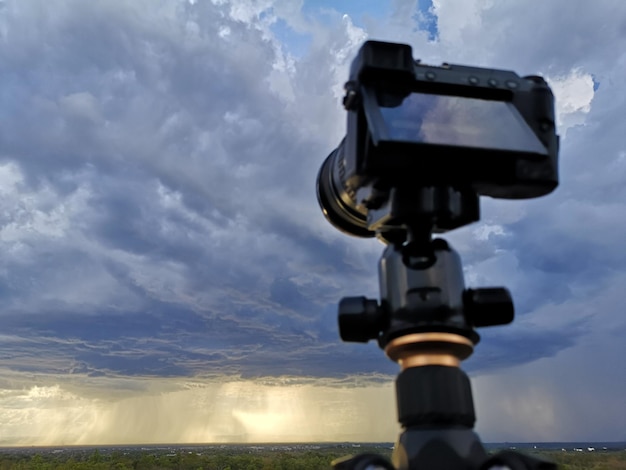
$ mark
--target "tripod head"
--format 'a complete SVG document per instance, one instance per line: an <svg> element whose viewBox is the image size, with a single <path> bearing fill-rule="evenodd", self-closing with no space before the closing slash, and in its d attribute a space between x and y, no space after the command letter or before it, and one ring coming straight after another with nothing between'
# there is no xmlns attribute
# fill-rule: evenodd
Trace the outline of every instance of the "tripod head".
<svg viewBox="0 0 626 470"><path fill-rule="evenodd" d="M474 328L511 323L514 315L513 301L506 287L465 289L460 256L442 239L432 239L433 234L454 229L479 220L479 195L503 198L532 198L549 193L558 185L557 166L558 137L554 128L553 97L546 83L539 77L520 78L512 72L447 65L432 67L413 60L410 46L366 41L353 63L343 102L348 112L348 133L338 148L326 159L319 172L317 187L318 200L327 219L338 229L358 237L377 237L387 245L379 262L380 301L361 297L343 298L339 305L339 329L342 340L360 343L375 339L389 358L400 365L401 371L396 382L398 418L403 430L396 444L392 464L381 463L379 457L363 456L335 463L335 468L457 469L518 468L555 468L549 464L508 452L489 459L474 430L475 416L469 378L459 367L460 362L471 355L480 338Z"/></svg>
<svg viewBox="0 0 626 470"><path fill-rule="evenodd" d="M477 216L477 195L460 193L450 188L419 188L411 196L412 205L406 205L406 193L394 190L386 209L396 216L405 211L402 218L409 223L383 234L390 242L385 250L379 266L381 304L361 297L342 299L339 309L339 328L341 338L345 341L365 342L375 338L390 358L402 365L412 356L412 349L406 345L406 336L438 333L439 337L459 336L449 346L457 362L469 356L479 337L473 327L510 323L513 319L513 303L507 290L503 288L465 289L460 258L442 238L431 240L430 229L434 221L444 217L468 220ZM424 349L420 343L416 350Z"/></svg>

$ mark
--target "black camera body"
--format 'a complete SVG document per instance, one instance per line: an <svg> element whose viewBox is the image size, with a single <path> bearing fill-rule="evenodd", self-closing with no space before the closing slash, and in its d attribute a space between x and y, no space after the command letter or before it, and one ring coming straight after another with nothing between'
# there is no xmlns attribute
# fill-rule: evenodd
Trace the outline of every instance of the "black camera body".
<svg viewBox="0 0 626 470"><path fill-rule="evenodd" d="M558 155L559 139L555 129L553 94L544 80L537 76L521 77L511 71L453 65L430 66L413 60L411 46L369 40L361 48L351 67L349 80L345 86L344 106L348 112L346 137L323 165L318 180L318 199L328 219L338 228L356 236L372 236L381 225L370 215L389 202L397 191L402 192L404 204L411 198L406 195L419 188L452 188L460 194L475 194L475 216L449 223L435 224L435 231L445 231L478 219L477 195L511 199L533 198L549 194L558 184Z"/></svg>

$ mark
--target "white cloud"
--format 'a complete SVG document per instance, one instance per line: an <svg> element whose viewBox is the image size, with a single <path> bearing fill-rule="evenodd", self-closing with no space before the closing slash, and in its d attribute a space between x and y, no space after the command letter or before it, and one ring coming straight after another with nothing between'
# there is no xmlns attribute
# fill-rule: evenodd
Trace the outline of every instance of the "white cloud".
<svg viewBox="0 0 626 470"><path fill-rule="evenodd" d="M579 69L574 69L567 76L563 77L547 78L548 82L552 89L555 96L557 120L557 128L562 137L565 137L568 129L576 125L584 124L586 116L590 111L594 94L594 84L591 74L585 73Z"/></svg>
<svg viewBox="0 0 626 470"><path fill-rule="evenodd" d="M44 242L61 238L70 235L73 227L73 223L87 209L91 195L88 186L82 187L69 196L59 194L49 185L43 185L30 191L18 166L13 163L7 163L0 166L0 179L2 199L1 203L3 220L0 229L0 240L6 243L9 247L15 244Z"/></svg>
<svg viewBox="0 0 626 470"><path fill-rule="evenodd" d="M439 30L439 40L450 45L466 44L467 43L472 44L483 29L482 20L482 10L487 7L486 2L478 0L463 1L461 0L445 1L433 0L433 10L438 19L437 25Z"/></svg>

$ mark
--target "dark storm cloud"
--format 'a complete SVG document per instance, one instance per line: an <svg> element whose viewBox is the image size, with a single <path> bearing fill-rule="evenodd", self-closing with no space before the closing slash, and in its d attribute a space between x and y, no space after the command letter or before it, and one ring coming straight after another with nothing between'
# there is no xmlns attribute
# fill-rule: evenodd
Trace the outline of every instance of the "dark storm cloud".
<svg viewBox="0 0 626 470"><path fill-rule="evenodd" d="M0 347L0 366L26 371L42 371L59 374L167 376L213 376L222 374L255 377L283 375L310 376L327 376L329 357L335 360L334 373L342 375L353 373L365 374L372 371L372 364L378 363L380 368L390 374L396 367L373 349L347 348L336 343L334 334L323 334L324 326L315 325L305 332L293 321L271 321L264 317L256 317L253 324L217 318L209 319L171 307L167 309L155 304L149 314L135 313L92 312L88 315L68 314L48 311L44 314L16 315L4 315L3 326L15 336L5 336ZM250 308L236 313L241 317L250 316Z"/></svg>
<svg viewBox="0 0 626 470"><path fill-rule="evenodd" d="M345 132L339 97L350 59L366 34L339 15L321 29L290 10L289 27L312 38L307 53L294 62L285 54L254 5L232 5L227 2L173 2L158 6L150 1L90 3L69 0L54 2L7 2L1 13L0 81L1 245L0 293L4 302L2 366L19 370L98 375L286 375L340 376L356 373L395 373L396 367L373 345L344 345L337 340L336 303L343 295L376 295L376 262L383 245L338 234L324 221L315 201L314 187L318 166ZM563 146L563 186L554 195L537 202L485 202L483 222L452 235L466 264L470 285L507 284L517 300L517 326L488 332L470 367L478 371L535 361L576 345L590 324L585 311L569 317L562 310L540 318L547 305L558 307L605 290L625 263L620 234L626 233L622 207L624 170L618 152L621 134L618 122L625 96L607 78L619 70L593 46L590 60L576 59L571 45L556 54L554 29L541 28L549 49L528 48L513 61L527 68L539 67L563 80L573 65L601 80L590 108L577 111L589 127L571 125ZM448 51L471 61L487 49L492 66L517 44L525 44L522 28L534 23L531 17L508 32L501 46L491 49L470 23L464 30L470 43L462 51L453 26L459 15L438 10L427 17L429 29L437 16L438 55ZM402 5L390 16L387 36L412 35L413 22ZM559 43L578 38L586 29L570 13L563 19L574 28ZM428 30L412 36L427 56L435 51ZM605 42L618 33L615 21L600 33ZM585 177L589 155L595 155L593 176ZM483 15L507 16L495 6Z"/></svg>
<svg viewBox="0 0 626 470"><path fill-rule="evenodd" d="M332 270L342 269L347 243L334 243L312 234L305 214L320 216L313 197L314 167L327 150L302 129L301 111L270 92L268 81L279 58L274 46L259 29L231 18L228 6L177 4L155 7L151 3L91 5L68 1L51 10L37 1L20 8L13 4L5 13L9 26L2 57L4 104L1 146L3 159L20 164L7 170L16 183L13 202L26 198L34 200L29 212L51 212L71 195L84 194L82 204L73 211L57 211L65 226L55 238L43 230L28 233L32 240L8 264L12 268L5 284L5 299L15 301L7 326L24 336L24 349L33 348L27 338L45 335L51 339L37 346L71 364L76 360L101 373L186 375L211 370L259 375L280 373L280 363L304 361L322 334L321 350L337 343L330 333L335 318L319 315L337 291ZM9 245L23 243L30 219L16 225L19 233ZM295 279L306 293L294 303ZM97 300L84 289L91 279ZM280 287L281 281L293 286L292 293ZM248 357L261 351L260 359L252 363ZM297 121L284 119L296 111ZM45 228L59 227L55 219ZM45 202L49 192L56 201ZM93 351L78 344L94 345Z"/></svg>

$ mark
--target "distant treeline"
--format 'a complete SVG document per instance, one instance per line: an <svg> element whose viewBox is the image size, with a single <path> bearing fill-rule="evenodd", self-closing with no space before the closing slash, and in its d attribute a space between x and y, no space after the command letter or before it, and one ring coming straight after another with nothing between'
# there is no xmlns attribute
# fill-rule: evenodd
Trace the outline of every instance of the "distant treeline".
<svg viewBox="0 0 626 470"><path fill-rule="evenodd" d="M170 453L137 451L104 453L96 450L89 454L67 450L61 453L24 454L12 453L0 454L0 470L120 470L284 470L290 469L305 470L317 470L330 468L330 461L349 454L345 448L329 448L316 450L270 451L272 450L244 451L233 449L216 449L202 452L178 451ZM375 452L383 455L382 449L358 448L358 452Z"/></svg>
<svg viewBox="0 0 626 470"><path fill-rule="evenodd" d="M233 449L217 449L205 452L180 451L169 453L154 453L143 451L116 452L106 453L95 450L90 453L66 451L59 453L30 453L9 452L0 454L0 470L162 470L311 470L328 469L332 460L347 455L346 449L337 447L314 450L281 451L261 450L252 452ZM531 453L558 463L560 470L576 469L595 470L626 469L626 451L573 453L569 452L540 451ZM391 450L363 446L355 453L374 452L390 457Z"/></svg>

